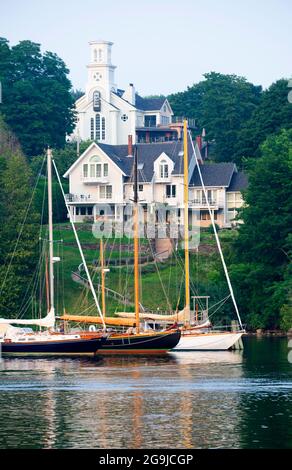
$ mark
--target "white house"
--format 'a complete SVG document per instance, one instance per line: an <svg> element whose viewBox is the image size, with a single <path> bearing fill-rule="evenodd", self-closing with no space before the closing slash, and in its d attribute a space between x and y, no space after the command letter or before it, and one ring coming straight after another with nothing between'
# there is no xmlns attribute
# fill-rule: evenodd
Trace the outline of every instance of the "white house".
<svg viewBox="0 0 292 470"><path fill-rule="evenodd" d="M112 42L100 40L90 42L90 62L87 66L88 76L84 94L76 101L77 121L76 128L71 136L71 140L90 140L106 144L115 145L127 144L128 135L133 135L133 142L145 142L175 140L180 134L182 123L177 119L173 119L173 112L167 99L163 97L153 98L143 98L136 93L134 86L131 82L125 90L119 89L115 82L115 72L116 66L111 63L111 56ZM193 124L190 120L189 125Z"/></svg>
<svg viewBox="0 0 292 470"><path fill-rule="evenodd" d="M93 142L68 170L63 177L69 178L69 192L67 198L74 221L81 222L87 219L96 221L109 218L122 222L126 221L133 197L133 151L131 139L127 145L111 145ZM136 144L138 157L139 203L145 217L151 214L157 219L159 210L164 207L166 219L175 216L183 224L183 154L181 141L175 141L152 144ZM236 165L231 163L203 164L197 143L195 149L200 166L209 201L216 223L221 227L230 227L239 207L243 204L241 192L248 185L245 175L237 171ZM192 150L191 142L189 142L189 194L190 224L198 223L202 226L208 226L211 222Z"/></svg>

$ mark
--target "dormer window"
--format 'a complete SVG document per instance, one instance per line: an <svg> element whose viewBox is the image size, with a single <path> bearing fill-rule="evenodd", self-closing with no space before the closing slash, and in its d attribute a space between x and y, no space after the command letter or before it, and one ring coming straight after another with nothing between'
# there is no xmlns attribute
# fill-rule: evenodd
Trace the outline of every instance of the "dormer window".
<svg viewBox="0 0 292 470"><path fill-rule="evenodd" d="M161 160L160 167L160 177L161 179L168 178L169 176L169 167L166 161L165 160Z"/></svg>
<svg viewBox="0 0 292 470"><path fill-rule="evenodd" d="M93 156L88 163L83 164L83 178L88 179L88 178L93 179L98 179L103 177L107 177L109 172L109 168L108 163L102 163L100 162L100 158L97 156Z"/></svg>

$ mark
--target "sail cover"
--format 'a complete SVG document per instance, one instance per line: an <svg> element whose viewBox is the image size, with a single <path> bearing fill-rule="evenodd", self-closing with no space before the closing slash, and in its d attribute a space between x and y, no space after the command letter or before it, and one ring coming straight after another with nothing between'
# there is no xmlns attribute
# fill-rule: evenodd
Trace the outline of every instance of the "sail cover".
<svg viewBox="0 0 292 470"><path fill-rule="evenodd" d="M45 318L39 319L6 319L0 318L0 325L2 324L6 324L13 325L11 324L22 325L32 325L39 326L47 328L53 328L55 324L55 312L53 307Z"/></svg>

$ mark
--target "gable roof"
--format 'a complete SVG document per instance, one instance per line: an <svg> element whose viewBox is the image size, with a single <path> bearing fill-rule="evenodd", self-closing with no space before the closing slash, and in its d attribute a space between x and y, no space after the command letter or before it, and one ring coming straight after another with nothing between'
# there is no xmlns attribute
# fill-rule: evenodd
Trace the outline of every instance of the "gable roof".
<svg viewBox="0 0 292 470"><path fill-rule="evenodd" d="M135 104L136 108L145 111L159 111L162 107L166 100L166 98L165 97L151 98L144 98L139 95L136 92L136 99Z"/></svg>
<svg viewBox="0 0 292 470"><path fill-rule="evenodd" d="M136 144L138 155L138 165L143 163L143 168L139 172L139 181L151 182L154 174L154 161L164 152L174 163L174 167L173 174L183 174L183 152L182 154L183 145L182 141L171 141L171 142L140 144ZM98 144L101 149L113 160L128 177L129 181L131 178L133 167L133 158L128 156L128 145L118 145ZM188 145L188 156L190 161L193 153L190 139Z"/></svg>
<svg viewBox="0 0 292 470"><path fill-rule="evenodd" d="M208 164L200 165L201 172L202 176L205 186L222 186L229 187L234 171L236 171L236 167L234 163L217 163L213 164ZM198 168L196 167L191 178L190 183L191 186L202 187L199 175Z"/></svg>
<svg viewBox="0 0 292 470"><path fill-rule="evenodd" d="M111 158L111 156L106 153L102 148L100 144L99 146L96 142L92 142L87 148L79 157L70 167L65 173L63 176L63 177L67 178L70 174L82 160L91 149L95 147L96 148L100 148L106 155L106 156ZM113 159L112 159L116 166L123 172L123 171L120 165Z"/></svg>
<svg viewBox="0 0 292 470"><path fill-rule="evenodd" d="M246 174L242 172L234 172L233 176L232 177L231 182L227 191L241 191L247 188L248 184L248 178Z"/></svg>

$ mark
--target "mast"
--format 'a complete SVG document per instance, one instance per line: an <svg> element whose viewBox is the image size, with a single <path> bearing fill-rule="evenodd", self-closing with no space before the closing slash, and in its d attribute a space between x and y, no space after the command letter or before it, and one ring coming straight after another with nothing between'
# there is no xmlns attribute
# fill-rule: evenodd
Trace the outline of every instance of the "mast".
<svg viewBox="0 0 292 470"><path fill-rule="evenodd" d="M76 241L84 267L87 277L92 294L95 302L96 307L102 322L104 331L106 331L106 326L100 307L92 281L88 268L78 236L73 220L70 209L67 202L62 184L60 178L60 176L55 163L53 159L53 163L57 178L63 197L66 207L69 218L72 228Z"/></svg>
<svg viewBox="0 0 292 470"><path fill-rule="evenodd" d="M100 253L101 273L101 277L102 297L102 312L104 319L106 315L105 293L105 279L104 260L104 249L103 240L101 237L100 242Z"/></svg>
<svg viewBox="0 0 292 470"><path fill-rule="evenodd" d="M184 119L183 145L184 149L184 239L185 261L185 316L185 324L190 324L190 291L189 268L189 232L188 203L188 142L187 125L187 121L188 120Z"/></svg>
<svg viewBox="0 0 292 470"><path fill-rule="evenodd" d="M134 157L134 198L133 219L134 225L134 281L135 303L135 314L137 334L140 332L140 323L139 312L140 308L139 301L139 244L138 221L138 176L137 153L137 146L135 146Z"/></svg>
<svg viewBox="0 0 292 470"><path fill-rule="evenodd" d="M220 242L216 228L213 212L211 210L205 185L203 179L202 174L194 146L192 139L191 140L192 147L196 165L199 175L205 198L213 229L215 237L216 242L220 256L224 271L227 282L234 307L239 323L241 329L243 330L243 327L240 315L234 293L225 261Z"/></svg>
<svg viewBox="0 0 292 470"><path fill-rule="evenodd" d="M48 214L49 236L49 282L50 304L50 310L54 310L54 272L53 261L54 263L53 254L53 221L52 198L52 152L49 147L47 150L47 165L48 187Z"/></svg>

